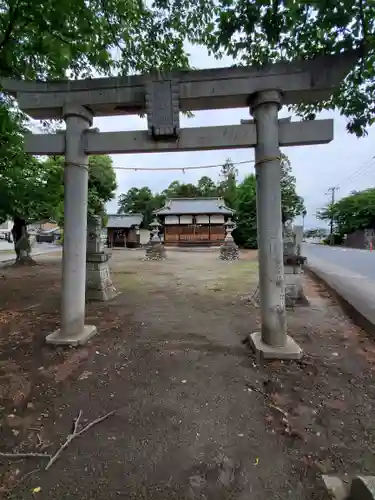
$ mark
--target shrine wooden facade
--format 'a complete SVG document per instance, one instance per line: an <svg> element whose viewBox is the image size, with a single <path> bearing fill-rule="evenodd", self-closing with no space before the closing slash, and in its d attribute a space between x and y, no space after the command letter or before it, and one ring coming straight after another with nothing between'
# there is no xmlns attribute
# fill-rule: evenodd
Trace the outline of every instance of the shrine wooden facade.
<svg viewBox="0 0 375 500"><path fill-rule="evenodd" d="M143 214L124 214L108 215L108 221L106 225L107 233L107 246L111 248L116 247L132 248L140 246L140 236L139 227L143 220Z"/></svg>
<svg viewBox="0 0 375 500"><path fill-rule="evenodd" d="M227 219L232 216L234 212L226 206L221 198L177 198L168 200L165 206L153 213L160 218L163 225L164 239L164 244L172 246L176 245L179 246L208 246L219 245L223 243L225 236L225 229L224 225Z"/></svg>

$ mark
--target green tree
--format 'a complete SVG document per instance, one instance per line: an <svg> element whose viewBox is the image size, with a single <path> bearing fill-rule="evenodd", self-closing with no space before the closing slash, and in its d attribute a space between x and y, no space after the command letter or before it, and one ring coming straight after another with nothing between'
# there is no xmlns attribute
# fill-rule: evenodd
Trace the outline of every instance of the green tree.
<svg viewBox="0 0 375 500"><path fill-rule="evenodd" d="M200 192L199 187L191 183L181 183L178 181L173 181L168 187L168 188L161 193L166 197L164 198L192 198L200 196Z"/></svg>
<svg viewBox="0 0 375 500"><path fill-rule="evenodd" d="M256 194L256 178L254 174L250 174L238 185L237 189L236 212L236 220L237 226L233 234L233 236L237 244L245 248L257 249L257 245Z"/></svg>
<svg viewBox="0 0 375 500"><path fill-rule="evenodd" d="M168 21L163 11L154 5L139 0L88 0L84 2L73 0L47 0L43 2L30 2L26 0L0 0L0 77L46 80L60 78L93 76L97 71L101 74L143 72L189 66L183 47L183 36Z"/></svg>
<svg viewBox="0 0 375 500"><path fill-rule="evenodd" d="M225 55L231 56L239 65L247 66L262 65L269 62L314 59L317 55L337 54L350 49L358 50L359 60L338 91L328 100L312 105L302 104L294 109L304 118L313 118L320 109L337 109L348 118L347 130L359 136L364 135L367 127L374 123L375 79L375 6L374 0L312 0L206 0L202 2L191 2L187 0L158 0L158 4L163 5L179 31L183 31L191 41L204 44L217 59Z"/></svg>
<svg viewBox="0 0 375 500"><path fill-rule="evenodd" d="M292 168L289 159L285 154L281 153L281 183L282 205L282 218L283 224L292 221L296 217L303 214L306 210L305 209L303 198L298 195L296 191L296 180L292 173Z"/></svg>
<svg viewBox="0 0 375 500"><path fill-rule="evenodd" d="M237 186L236 201L235 207L236 213L237 228L234 233L235 240L238 244L247 248L257 248L257 228L256 205L256 178L254 174L250 174ZM283 223L290 222L297 216L303 213L305 209L303 203L303 199L296 193L296 180L292 174L292 170L290 162L286 155L282 154L281 167L281 184L282 206L282 215Z"/></svg>
<svg viewBox="0 0 375 500"><path fill-rule="evenodd" d="M221 168L220 177L221 179L218 184L218 195L223 198L227 206L231 207L232 209L235 205L237 193L237 181L238 171L229 157Z"/></svg>
<svg viewBox="0 0 375 500"><path fill-rule="evenodd" d="M371 229L375 229L375 188L371 188L363 191L354 192L350 195L343 198L333 204L330 204L316 214L319 219L329 221L333 217L336 228L336 232L341 236L357 230Z"/></svg>
<svg viewBox="0 0 375 500"><path fill-rule="evenodd" d="M198 180L197 185L199 196L206 197L213 197L217 196L217 187L214 182L211 178L207 176L203 176Z"/></svg>
<svg viewBox="0 0 375 500"><path fill-rule="evenodd" d="M9 127L1 134L6 140L0 144L0 220L14 219L14 230L13 235L16 248L21 238L25 236L25 231L27 223L39 220L53 219L63 226L64 209L64 159L60 157L51 157L44 161L39 160L32 156L25 153L23 147L23 117L15 110L6 109L4 115L9 121ZM112 160L108 155L90 157L89 164L88 213L105 216L105 203L113 198L116 187L116 177L112 165ZM0 105L0 114L4 108Z"/></svg>
<svg viewBox="0 0 375 500"><path fill-rule="evenodd" d="M143 218L142 227L148 228L153 218L153 211L163 206L165 202L165 197L161 194L154 195L149 187L145 186L139 189L135 187L132 188L125 193L120 195L118 203L118 213L143 213Z"/></svg>
<svg viewBox="0 0 375 500"><path fill-rule="evenodd" d="M117 187L116 176L111 157L107 155L89 156L88 206L88 215L100 215L104 220L105 214L105 204L114 198L115 191ZM46 173L46 189L49 193L53 193L45 205L44 213L55 220L63 227L64 221L64 158L60 156L55 156L46 159L41 165L42 170Z"/></svg>

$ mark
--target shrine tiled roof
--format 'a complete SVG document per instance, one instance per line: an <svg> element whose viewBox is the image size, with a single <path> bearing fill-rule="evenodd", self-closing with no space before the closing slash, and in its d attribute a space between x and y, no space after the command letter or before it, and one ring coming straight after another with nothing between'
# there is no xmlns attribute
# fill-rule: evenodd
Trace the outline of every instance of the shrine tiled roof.
<svg viewBox="0 0 375 500"><path fill-rule="evenodd" d="M166 201L166 204L160 209L154 211L154 214L158 215L183 214L220 214L231 215L235 212L227 207L223 199L221 198L173 198Z"/></svg>
<svg viewBox="0 0 375 500"><path fill-rule="evenodd" d="M131 214L122 214L108 215L108 221L106 225L107 228L129 228L133 226L139 226L143 219L143 215L139 213L135 213Z"/></svg>

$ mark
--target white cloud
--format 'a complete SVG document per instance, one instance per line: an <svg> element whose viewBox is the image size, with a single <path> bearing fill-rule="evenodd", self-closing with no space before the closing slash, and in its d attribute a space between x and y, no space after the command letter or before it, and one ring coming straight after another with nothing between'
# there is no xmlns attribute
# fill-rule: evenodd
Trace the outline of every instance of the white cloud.
<svg viewBox="0 0 375 500"><path fill-rule="evenodd" d="M359 140L345 131L346 120L337 113L324 112L318 118L335 118L335 140L327 145L296 147L283 149L290 159L297 182L298 193L305 198L308 214L305 221L306 226L313 226L317 224L315 212L328 201L327 188L335 185L341 186L337 196L345 196L355 189L363 189L373 186L375 182L375 160L370 162L375 153L373 146L375 142L375 127L371 128L367 137ZM141 155L113 155L114 166L132 167L137 168L180 167L217 164L223 164L228 156L235 162L254 159L253 149L245 150L200 151L194 152L147 154ZM117 196L134 186L139 187L147 185L154 191L159 191L165 188L174 180L193 183L205 174L217 180L219 173L219 169L196 170L183 172L175 171L136 172L116 170L119 188ZM247 109L222 110L197 112L192 119L181 117L181 125L185 127L196 126L210 126L222 124L239 124L242 118L249 118L249 113ZM95 124L101 131L134 130L146 129L146 120L135 116L96 118ZM205 68L230 66L233 62L228 58L216 61L201 47L190 47L191 63L196 68ZM240 178L253 171L252 164L238 166ZM117 211L117 201L109 203L109 211ZM283 107L279 116L287 116L288 112Z"/></svg>

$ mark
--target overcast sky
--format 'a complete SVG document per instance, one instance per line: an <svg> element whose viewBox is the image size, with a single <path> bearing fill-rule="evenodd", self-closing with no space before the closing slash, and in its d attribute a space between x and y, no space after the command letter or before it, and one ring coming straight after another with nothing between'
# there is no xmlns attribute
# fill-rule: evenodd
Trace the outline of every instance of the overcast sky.
<svg viewBox="0 0 375 500"><path fill-rule="evenodd" d="M327 191L330 186L339 186L337 197L345 196L353 190L359 190L374 186L375 182L375 126L370 129L367 137L359 140L345 131L346 120L337 113L324 112L318 118L335 118L334 141L325 145L283 148L283 152L289 157L297 183L298 194L304 197L308 214L305 220L306 228L323 224L315 219L316 210L322 207L329 198ZM228 157L234 162L254 159L254 150L232 150L167 153L135 155L113 155L114 167L154 168L161 167L183 167L203 165L222 164ZM118 186L117 196L133 187L149 186L154 192L163 190L174 180L185 182L196 182L202 175L207 175L217 180L221 168L181 172L175 171L135 172L116 170ZM181 118L181 127L225 125L239 124L241 119L251 118L247 109L231 109L224 110L196 112L193 118ZM139 130L147 128L146 120L135 116L109 117L95 119L94 125L105 131ZM189 50L191 57L191 65L198 69L229 66L233 63L229 58L217 61L210 57L203 48L194 47ZM255 169L250 163L237 166L240 180ZM108 213L115 213L117 209L117 199L108 204ZM280 117L289 116L287 109L283 108L280 112Z"/></svg>

